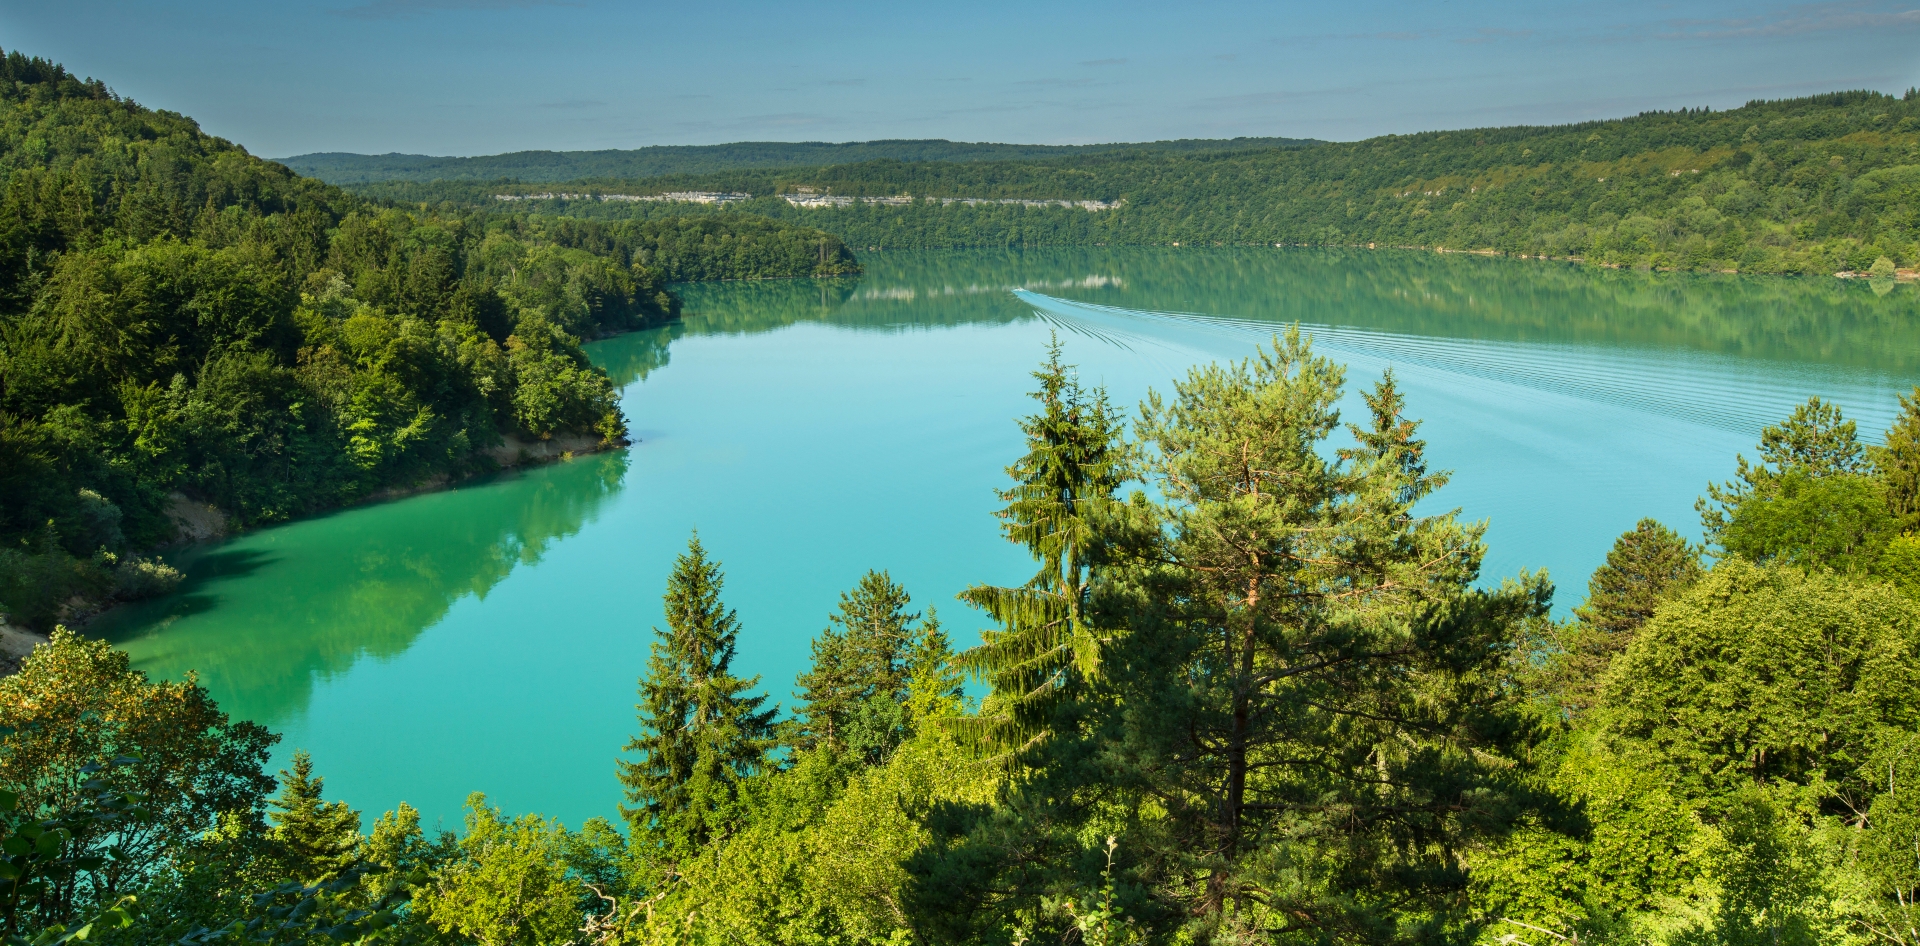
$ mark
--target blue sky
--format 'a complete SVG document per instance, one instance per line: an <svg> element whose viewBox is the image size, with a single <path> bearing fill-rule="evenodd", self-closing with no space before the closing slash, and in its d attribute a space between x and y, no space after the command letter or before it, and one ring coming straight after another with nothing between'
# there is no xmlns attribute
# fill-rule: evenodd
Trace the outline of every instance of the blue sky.
<svg viewBox="0 0 1920 946"><path fill-rule="evenodd" d="M526 149L592 149L755 140L914 138L1061 143L1272 135L1343 140L1430 129L1570 121L1851 88L1899 91L1920 84L1920 0L1877 0L1800 4L1618 0L1608 3L1509 2L1505 0L1116 3L978 0L971 3L523 0L0 0L0 46L56 59L149 106L181 111L265 157L329 151L483 154Z"/></svg>

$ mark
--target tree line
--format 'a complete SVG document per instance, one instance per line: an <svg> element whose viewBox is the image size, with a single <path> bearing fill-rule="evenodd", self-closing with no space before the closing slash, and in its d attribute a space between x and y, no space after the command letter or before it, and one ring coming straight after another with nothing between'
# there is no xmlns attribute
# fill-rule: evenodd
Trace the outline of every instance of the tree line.
<svg viewBox="0 0 1920 946"><path fill-rule="evenodd" d="M1750 104L1731 110L1690 109L1553 127L1526 126L1393 135L1357 142L1202 152L1123 152L968 162L885 159L824 166L750 169L632 179L583 177L568 190L639 194L691 189L749 192L757 198L734 209L823 227L856 246L915 247L1122 244L1282 244L1423 246L1584 260L1605 265L1769 273L1893 272L1920 264L1920 92L1899 96L1860 91ZM827 188L841 195L1122 200L1121 208L1091 213L1078 209L948 204L923 200L908 206L858 204L834 209L795 208L770 195L802 186ZM401 201L471 206L497 193L525 193L540 189L507 183L393 181L355 186L359 193ZM552 211L582 216L641 217L686 212L663 205L556 202Z"/></svg>
<svg viewBox="0 0 1920 946"><path fill-rule="evenodd" d="M740 142L714 145L654 146L635 149L570 152L534 151L474 157L440 157L423 155L319 153L283 158L279 162L299 173L339 185L389 181L472 181L524 183L573 181L585 178L638 178L674 174L697 174L741 168L813 166L880 160L925 161L973 161L1135 151L1210 151L1273 147L1299 147L1317 143L1309 139L1267 138L1193 139L1090 145L1034 145L955 142L939 139L854 142Z"/></svg>
<svg viewBox="0 0 1920 946"><path fill-rule="evenodd" d="M150 683L111 647L61 631L0 686L0 807L7 808L0 920L19 941L185 942L706 943L1912 943L1920 816L1920 389L1879 445L1818 399L1763 432L1756 456L1700 498L1704 547L1649 519L1619 537L1570 620L1554 620L1546 575L1482 576L1484 526L1440 510L1445 486L1390 371L1367 388L1360 418L1338 415L1347 375L1294 330L1243 361L1200 366L1129 413L1082 384L1056 345L1041 365L999 515L1004 535L1033 556L1031 579L962 593L994 626L958 653L936 615L878 569L841 595L783 716L755 679L733 672L740 622L725 603L723 569L695 535L667 578L665 617L640 676L635 736L614 768L624 803L577 829L470 798L463 831L428 835L405 804L364 827L299 754L277 782L261 770L276 735L223 715L194 682Z"/></svg>
<svg viewBox="0 0 1920 946"><path fill-rule="evenodd" d="M680 303L665 287L669 280L857 273L851 254L837 240L810 228L747 217L619 225L492 212L382 207L248 154L177 114L146 109L58 66L15 51L0 62L0 498L0 610L41 628L72 614L69 602L141 597L169 588L179 573L143 554L176 534L169 505L187 499L221 507L239 524L276 521L399 488L488 468L507 437L530 442L567 434L614 442L626 429L611 383L581 350L582 341L675 318Z"/></svg>

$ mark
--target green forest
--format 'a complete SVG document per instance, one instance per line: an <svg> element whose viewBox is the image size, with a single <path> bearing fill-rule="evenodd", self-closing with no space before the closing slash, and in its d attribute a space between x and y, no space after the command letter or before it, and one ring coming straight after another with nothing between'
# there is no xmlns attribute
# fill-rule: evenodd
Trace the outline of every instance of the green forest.
<svg viewBox="0 0 1920 946"><path fill-rule="evenodd" d="M1197 139L1097 145L1033 145L954 142L937 139L836 143L814 142L741 142L715 145L646 147L637 149L572 152L534 151L475 157L443 157L401 154L371 155L317 152L278 160L300 174L341 185L386 181L560 182L589 178L639 178L673 174L697 174L744 168L815 166L881 160L912 161L984 161L1131 151L1190 152L1302 146L1317 143L1308 139L1270 138L1230 139Z"/></svg>
<svg viewBox="0 0 1920 946"><path fill-rule="evenodd" d="M179 573L145 554L177 533L172 510L182 503L213 504L239 525L273 521L513 462L516 446L559 437L583 444L619 440L627 430L608 377L585 358L583 341L672 319L679 310L668 280L850 274L859 268L839 240L811 228L746 216L609 224L532 215L380 206L251 156L176 114L145 109L53 64L12 52L0 68L0 456L0 606L20 623L43 628L72 614L71 602L137 598L167 590Z"/></svg>
<svg viewBox="0 0 1920 946"><path fill-rule="evenodd" d="M739 632L719 558L694 536L664 582L665 622L639 675L634 736L607 775L611 810L577 829L470 797L462 831L427 833L406 805L372 819L332 799L303 753L276 779L262 768L278 735L224 715L195 682L150 682L110 645L61 630L0 685L1 922L11 942L556 944L1501 943L1805 944L1915 942L1920 799L1920 389L1881 443L1866 444L1838 410L1815 399L1767 430L1731 482L1703 484L1704 548L1650 519L1618 538L1570 621L1550 618L1554 587L1538 573L1484 580L1484 524L1424 512L1446 489L1390 372L1365 387L1363 417L1334 410L1349 379L1295 330L1243 361L1200 366L1129 412L1081 385L1056 346L1040 367L1000 514L1003 535L1032 554L1034 575L1017 586L976 585L961 596L995 623L976 646L957 649L933 612L878 569L841 595L783 714L758 680L732 670Z"/></svg>
<svg viewBox="0 0 1920 946"><path fill-rule="evenodd" d="M1275 244L1414 246L1586 260L1605 265L1767 273L1894 272L1920 265L1920 93L1844 92L1718 111L1695 109L1552 127L1514 127L1386 136L1357 142L1208 152L1112 152L1037 159L951 162L886 159L817 167L750 169L638 179L582 177L568 191L643 194L689 189L747 192L758 198L713 213L748 212L820 226L859 248L1121 244ZM915 203L802 209L770 196L804 185L842 195L1121 200L1113 210ZM483 206L497 193L538 193L555 188L501 183L392 181L355 187L368 196L457 207ZM580 216L641 217L691 212L671 204L544 201L553 211Z"/></svg>
<svg viewBox="0 0 1920 946"><path fill-rule="evenodd" d="M817 168L750 165L844 145L601 157L600 169L682 160L678 177L587 180L581 189L675 188L1123 201L1110 211L918 202L809 211L769 196L724 208L572 200L504 212L493 196L536 186L386 179L351 192L293 171L18 51L0 68L0 611L51 635L0 684L0 936L8 946L366 943L399 946L935 946L1338 944L1773 946L1920 944L1920 388L1877 442L1818 398L1767 427L1729 481L1700 484L1701 545L1649 518L1618 537L1563 619L1545 574L1485 575L1486 523L1461 519L1393 374L1354 380L1295 327L1242 361L1201 365L1130 407L1083 383L1057 341L1040 358L996 515L1002 537L1031 556L1030 579L969 587L957 603L993 628L963 641L877 561L821 620L806 669L790 682L741 675L724 558L694 533L668 575L638 576L665 604L637 683L630 742L607 760L605 814L577 826L471 795L459 830L429 830L413 807L364 813L335 798L305 752L270 771L280 734L223 711L197 679L151 680L111 644L70 631L89 606L167 593L181 574L152 554L180 533L182 510L213 508L245 528L520 463L540 444L590 451L625 439L616 388L664 359L662 346L603 371L581 346L679 317L675 282L858 274L854 247L1183 243L1445 246L1650 268L1891 275L1920 261L1920 97L1859 92L1566 126L1398 136L1349 144L1179 142L1034 155L928 141ZM395 545L351 551L410 558L422 573L412 597L326 604L365 618L369 654L398 654L427 615L506 576L511 562L451 563L453 550ZM592 517L625 469L613 454L580 491L535 503L529 528L481 516L458 525L530 556ZM845 282L767 285L793 318L885 319ZM1800 293L1828 301L1837 345L1901 332L1851 311L1832 279L1741 290L1748 307ZM1612 273L1613 312L1659 307L1664 275ZM1357 297L1461 276L1427 253ZM1536 300L1491 303L1506 331L1533 330ZM1723 346L1755 344L1707 311L1688 329ZM1552 328L1575 340L1617 329L1573 320ZM395 160L364 174L441 173Z"/></svg>

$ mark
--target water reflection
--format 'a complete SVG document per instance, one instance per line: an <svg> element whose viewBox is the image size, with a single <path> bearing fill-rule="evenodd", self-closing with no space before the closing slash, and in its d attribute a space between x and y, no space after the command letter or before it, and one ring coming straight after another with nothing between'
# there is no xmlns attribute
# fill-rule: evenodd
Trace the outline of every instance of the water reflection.
<svg viewBox="0 0 1920 946"><path fill-rule="evenodd" d="M1904 376L1920 373L1920 287L1863 280L1658 273L1414 251L1248 248L1169 249L1126 247L951 251L887 251L866 257L867 274L860 279L694 284L680 289L687 303L684 331L693 335L761 332L801 322L872 328L1006 322L1031 315L1010 293L1022 288L1057 297L1136 309L1363 327L1399 333L1466 339L1680 349L1741 357L1867 369Z"/></svg>
<svg viewBox="0 0 1920 946"><path fill-rule="evenodd" d="M182 556L187 578L179 594L110 613L88 629L125 647L144 670L172 679L193 670L234 715L275 725L306 708L314 682L345 672L363 658L389 658L405 652L423 630L439 622L458 599L481 598L517 568L537 563L556 542L581 530L620 489L629 463L625 452L612 452L429 495L340 512L247 535Z"/></svg>

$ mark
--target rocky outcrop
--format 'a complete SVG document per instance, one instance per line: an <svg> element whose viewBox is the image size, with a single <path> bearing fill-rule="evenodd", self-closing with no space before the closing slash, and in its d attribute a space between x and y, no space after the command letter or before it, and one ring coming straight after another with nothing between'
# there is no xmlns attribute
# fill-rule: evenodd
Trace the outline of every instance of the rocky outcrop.
<svg viewBox="0 0 1920 946"><path fill-rule="evenodd" d="M505 437L502 444L484 451L487 456L502 467L512 467L561 459L567 455L578 455L596 452L618 445L603 440L597 433L558 433L547 439L527 441L511 435Z"/></svg>
<svg viewBox="0 0 1920 946"><path fill-rule="evenodd" d="M227 514L214 505L195 500L178 491L168 494L166 514L177 525L179 542L200 542L224 537L229 533L230 523Z"/></svg>
<svg viewBox="0 0 1920 946"><path fill-rule="evenodd" d="M10 675L18 670L21 662L29 655L36 646L48 642L48 637L0 621L0 676Z"/></svg>

